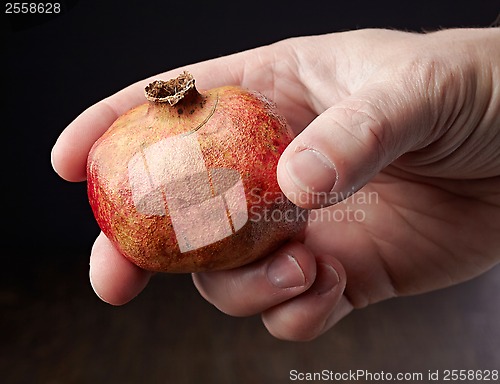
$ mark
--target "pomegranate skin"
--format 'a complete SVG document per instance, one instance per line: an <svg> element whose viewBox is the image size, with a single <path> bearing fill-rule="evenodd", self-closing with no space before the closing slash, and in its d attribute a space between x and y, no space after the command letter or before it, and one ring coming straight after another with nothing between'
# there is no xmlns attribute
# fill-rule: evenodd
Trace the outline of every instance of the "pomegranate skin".
<svg viewBox="0 0 500 384"><path fill-rule="evenodd" d="M271 252L284 242L299 233L307 223L307 212L291 203L281 192L276 179L276 170L279 157L292 138L285 120L277 114L274 104L258 93L237 87L227 86L200 93L194 89L173 105L157 102L148 102L129 111L117 119L90 150L87 166L87 184L89 201L97 222L103 232L123 255L137 265L151 271L179 273L186 273L234 268L251 262Z"/></svg>

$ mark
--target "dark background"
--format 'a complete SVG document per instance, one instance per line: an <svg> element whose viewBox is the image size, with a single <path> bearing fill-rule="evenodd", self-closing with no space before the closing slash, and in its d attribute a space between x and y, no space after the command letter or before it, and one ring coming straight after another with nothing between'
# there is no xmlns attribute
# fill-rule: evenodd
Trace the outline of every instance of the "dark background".
<svg viewBox="0 0 500 384"><path fill-rule="evenodd" d="M59 15L6 15L2 7L2 118L2 178L3 210L0 345L0 371L8 383L195 382L287 382L289 369L318 370L370 369L374 371L427 371L431 369L500 369L499 268L467 284L415 298L398 299L354 314L317 342L306 344L278 342L267 334L257 318L233 319L220 314L198 296L187 276L157 276L143 294L126 307L114 308L100 303L88 284L88 255L98 229L88 205L84 183L70 184L58 178L50 164L50 149L65 126L88 106L138 80L175 67L264 45L289 37L375 27L422 31L453 27L485 27L493 23L500 9L498 1L324 1L282 2L260 1L128 1L66 0Z"/></svg>

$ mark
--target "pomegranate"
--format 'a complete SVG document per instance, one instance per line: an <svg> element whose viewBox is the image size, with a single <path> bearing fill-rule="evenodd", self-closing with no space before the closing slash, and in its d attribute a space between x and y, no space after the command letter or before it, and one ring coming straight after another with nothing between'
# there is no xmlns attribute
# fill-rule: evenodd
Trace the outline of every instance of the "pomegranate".
<svg viewBox="0 0 500 384"><path fill-rule="evenodd" d="M147 102L123 114L112 125L96 142L89 153L87 166L88 198L97 222L104 233L124 256L140 267L153 271L185 273L233 268L251 262L272 251L303 228L307 220L307 212L291 203L282 193L276 180L276 168L279 157L292 138L284 118L278 115L274 104L256 92L233 86L226 86L198 93L192 74L185 72L168 81L156 80L145 88Z"/></svg>

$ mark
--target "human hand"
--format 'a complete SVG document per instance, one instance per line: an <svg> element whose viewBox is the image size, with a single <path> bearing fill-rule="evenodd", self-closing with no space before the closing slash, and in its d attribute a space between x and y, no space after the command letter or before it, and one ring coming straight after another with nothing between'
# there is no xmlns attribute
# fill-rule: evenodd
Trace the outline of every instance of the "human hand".
<svg viewBox="0 0 500 384"><path fill-rule="evenodd" d="M278 178L284 193L298 205L314 209L302 242L291 242L267 257L250 265L228 271L193 274L195 285L205 298L226 313L239 316L261 313L265 325L275 337L293 340L307 340L319 336L352 310L395 296L421 293L470 279L497 264L500 259L500 53L498 46L500 28L478 30L449 30L424 35L382 30L368 30L286 40L273 45L186 67L196 78L200 89L233 84L261 91L275 101L297 135L280 159ZM64 178L71 181L85 181L86 157L91 146L119 115L143 101L143 89L150 79L135 84L89 108L61 134L52 152L53 167ZM113 304L124 304L145 288L151 273L138 268L121 256L102 233L93 246L90 267L92 286L102 299ZM174 77L178 71L163 73L162 78Z"/></svg>

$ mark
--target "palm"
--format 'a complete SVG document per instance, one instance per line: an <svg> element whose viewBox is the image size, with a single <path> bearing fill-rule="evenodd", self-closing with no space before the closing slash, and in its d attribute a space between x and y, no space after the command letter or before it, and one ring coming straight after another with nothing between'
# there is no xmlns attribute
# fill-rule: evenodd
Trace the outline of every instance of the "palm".
<svg viewBox="0 0 500 384"><path fill-rule="evenodd" d="M316 253L327 253L335 256L344 264L348 280L346 294L355 306L363 306L397 294L415 294L460 282L484 271L495 264L495 256L491 250L498 249L499 239L494 240L500 220L500 209L479 200L457 196L442 187L447 184L451 187L454 182L439 181L440 186L433 185L431 180L424 182L409 174L404 174L392 166L381 173L360 191L344 202L325 209L331 214L318 214L317 218L330 218L330 221L314 220L310 223L305 243ZM344 213L334 214L336 210Z"/></svg>

